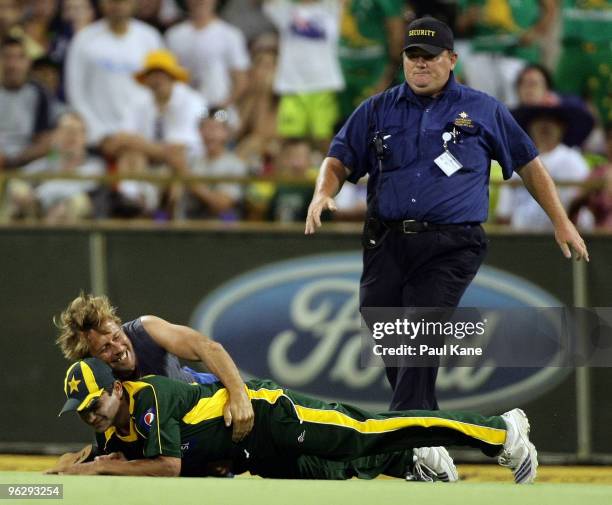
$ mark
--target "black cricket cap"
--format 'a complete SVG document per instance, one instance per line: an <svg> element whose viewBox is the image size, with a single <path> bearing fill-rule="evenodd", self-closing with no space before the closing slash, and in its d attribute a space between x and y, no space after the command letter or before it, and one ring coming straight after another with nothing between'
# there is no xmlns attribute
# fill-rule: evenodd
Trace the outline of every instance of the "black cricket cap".
<svg viewBox="0 0 612 505"><path fill-rule="evenodd" d="M414 20L408 25L406 35L406 42L403 51L415 48L420 48L433 55L437 55L447 49L454 50L454 36L450 27L443 22L433 17L422 17Z"/></svg>
<svg viewBox="0 0 612 505"><path fill-rule="evenodd" d="M67 371L64 382L64 390L66 397L66 401L59 415L69 411L81 411L87 408L95 398L100 397L105 389L113 385L116 379L113 375L111 368L104 362L97 358L86 358L75 363L70 366Z"/></svg>

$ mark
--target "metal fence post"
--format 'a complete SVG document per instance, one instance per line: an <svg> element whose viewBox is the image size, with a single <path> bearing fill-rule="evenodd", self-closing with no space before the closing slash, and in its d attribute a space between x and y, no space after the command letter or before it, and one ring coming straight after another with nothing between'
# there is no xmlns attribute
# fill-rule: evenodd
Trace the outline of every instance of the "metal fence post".
<svg viewBox="0 0 612 505"><path fill-rule="evenodd" d="M91 289L94 295L99 295L107 294L108 290L106 242L106 238L103 232L97 231L92 231L89 236L89 256L90 278Z"/></svg>
<svg viewBox="0 0 612 505"><path fill-rule="evenodd" d="M576 411L577 419L576 423L577 431L577 456L579 460L584 461L590 458L592 450L592 439L591 428L592 424L591 407L591 392L590 369L588 366L581 366L576 368L575 382L576 386ZM586 261L572 261L573 285L573 301L575 307L587 307L588 301Z"/></svg>

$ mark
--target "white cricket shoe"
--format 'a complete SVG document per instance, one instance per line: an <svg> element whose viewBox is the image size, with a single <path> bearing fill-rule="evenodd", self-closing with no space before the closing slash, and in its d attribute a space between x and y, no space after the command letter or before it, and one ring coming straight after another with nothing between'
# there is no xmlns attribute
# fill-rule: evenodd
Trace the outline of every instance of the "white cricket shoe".
<svg viewBox="0 0 612 505"><path fill-rule="evenodd" d="M532 483L536 477L538 464L536 447L529 440L530 425L526 415L522 410L517 408L501 415L507 426L507 433L503 451L498 460L499 464L509 468L513 471L515 482L518 484L523 484Z"/></svg>
<svg viewBox="0 0 612 505"><path fill-rule="evenodd" d="M412 469L406 476L406 480L432 482L436 481L449 482L454 482L458 480L458 473L452 458L444 447L423 447L413 449L413 456L414 464Z"/></svg>

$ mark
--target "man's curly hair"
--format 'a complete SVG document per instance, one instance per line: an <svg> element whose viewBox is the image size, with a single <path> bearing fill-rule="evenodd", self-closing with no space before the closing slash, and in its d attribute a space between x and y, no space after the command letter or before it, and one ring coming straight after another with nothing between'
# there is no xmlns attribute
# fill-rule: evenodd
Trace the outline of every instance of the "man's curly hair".
<svg viewBox="0 0 612 505"><path fill-rule="evenodd" d="M90 330L100 331L103 324L108 321L113 321L120 325L121 321L116 312L116 308L112 306L107 296L96 296L81 292L78 297L71 301L67 308L57 317L53 320L60 333L56 341L65 357L70 360L78 360L89 356L89 348L86 336Z"/></svg>

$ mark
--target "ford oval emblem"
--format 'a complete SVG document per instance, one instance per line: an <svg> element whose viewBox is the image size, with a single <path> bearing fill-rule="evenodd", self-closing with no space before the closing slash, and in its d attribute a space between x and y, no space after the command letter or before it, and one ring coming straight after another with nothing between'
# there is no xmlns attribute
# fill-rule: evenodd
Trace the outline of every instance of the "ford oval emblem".
<svg viewBox="0 0 612 505"><path fill-rule="evenodd" d="M358 308L359 279L362 267L360 252L310 256L274 263L238 276L215 290L199 303L192 316L191 326L223 344L246 376L271 378L286 387L321 398L350 403L374 410L386 410L390 397L390 389L382 367L360 367L360 316ZM551 367L531 368L498 368L494 366L440 368L437 385L441 409L477 409L490 412L523 403L538 397L558 383L569 373L568 369ZM462 299L462 307L560 307L561 302L531 282L495 268L483 266ZM527 345L527 340L516 345Z"/></svg>

